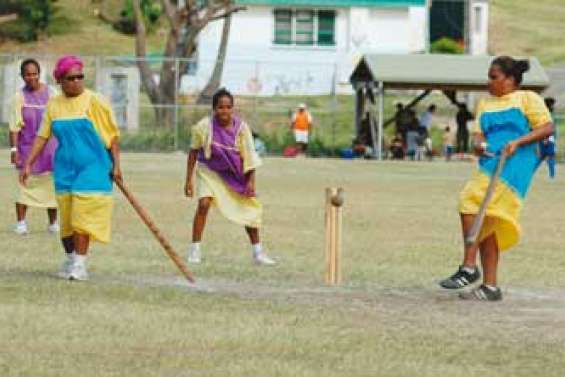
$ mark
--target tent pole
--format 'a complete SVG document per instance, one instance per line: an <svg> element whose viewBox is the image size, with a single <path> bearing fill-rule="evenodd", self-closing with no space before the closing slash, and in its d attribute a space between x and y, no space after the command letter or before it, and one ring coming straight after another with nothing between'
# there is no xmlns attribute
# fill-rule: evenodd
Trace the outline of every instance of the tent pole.
<svg viewBox="0 0 565 377"><path fill-rule="evenodd" d="M383 159L383 149L384 137L383 133L384 125L384 86L383 81L379 82L378 93L379 99L378 103L379 107L378 118L378 136L377 157L379 161Z"/></svg>

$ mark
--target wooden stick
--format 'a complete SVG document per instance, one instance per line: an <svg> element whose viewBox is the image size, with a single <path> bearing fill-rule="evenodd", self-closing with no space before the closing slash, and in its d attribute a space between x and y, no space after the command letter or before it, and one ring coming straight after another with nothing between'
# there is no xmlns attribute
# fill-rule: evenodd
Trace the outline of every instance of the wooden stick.
<svg viewBox="0 0 565 377"><path fill-rule="evenodd" d="M335 229L335 268L335 284L341 284L341 265L342 243L342 230L343 210L341 205L339 206L335 206L334 210L336 214ZM336 194L340 199L343 203L343 189L339 188Z"/></svg>
<svg viewBox="0 0 565 377"><path fill-rule="evenodd" d="M151 219L149 215L136 199L126 186L122 183L116 181L116 183L126 198L138 214L143 222L144 222L161 245L169 257L188 281L194 283L195 281L192 274L164 236L162 235L160 231Z"/></svg>
<svg viewBox="0 0 565 377"><path fill-rule="evenodd" d="M491 200L495 190L496 186L505 164L507 159L507 155L504 150L501 154L497 163L495 171L491 178L484 197L479 210L478 214L476 215L469 233L465 238L465 245L468 247L473 245L478 242L478 238L480 234L486 215L487 208Z"/></svg>
<svg viewBox="0 0 565 377"><path fill-rule="evenodd" d="M331 227L331 205L332 189L326 188L325 214L326 237L325 238L325 260L326 264L325 273L325 282L330 285L331 282L332 259L331 256L331 240L332 236Z"/></svg>
<svg viewBox="0 0 565 377"><path fill-rule="evenodd" d="M325 249L326 263L325 280L327 284L339 284L341 281L341 262L342 222L343 189L326 188L326 201L325 205L326 215L326 242Z"/></svg>

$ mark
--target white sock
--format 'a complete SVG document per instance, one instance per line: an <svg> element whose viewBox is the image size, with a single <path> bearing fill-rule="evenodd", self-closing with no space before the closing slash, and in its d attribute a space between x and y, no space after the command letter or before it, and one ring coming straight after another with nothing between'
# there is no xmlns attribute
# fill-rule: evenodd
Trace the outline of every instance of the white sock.
<svg viewBox="0 0 565 377"><path fill-rule="evenodd" d="M485 287L491 291L495 291L498 289L496 288L498 287L494 286L483 284Z"/></svg>
<svg viewBox="0 0 565 377"><path fill-rule="evenodd" d="M474 273L476 271L476 267L474 268L472 268L467 266L463 266L462 270L468 273Z"/></svg>
<svg viewBox="0 0 565 377"><path fill-rule="evenodd" d="M80 265L85 265L87 257L87 255L80 255L75 252L74 255L73 259L75 264Z"/></svg>
<svg viewBox="0 0 565 377"><path fill-rule="evenodd" d="M256 256L262 253L262 247L261 243L256 243L258 244L252 244L252 252L254 256Z"/></svg>
<svg viewBox="0 0 565 377"><path fill-rule="evenodd" d="M70 252L72 253L66 253L66 258L72 261L74 261L75 255L76 255L75 251Z"/></svg>
<svg viewBox="0 0 565 377"><path fill-rule="evenodd" d="M20 221L18 221L17 224L19 226L26 226L26 221L24 220Z"/></svg>
<svg viewBox="0 0 565 377"><path fill-rule="evenodd" d="M191 250L194 251L200 251L200 248L201 242L193 242L191 245Z"/></svg>

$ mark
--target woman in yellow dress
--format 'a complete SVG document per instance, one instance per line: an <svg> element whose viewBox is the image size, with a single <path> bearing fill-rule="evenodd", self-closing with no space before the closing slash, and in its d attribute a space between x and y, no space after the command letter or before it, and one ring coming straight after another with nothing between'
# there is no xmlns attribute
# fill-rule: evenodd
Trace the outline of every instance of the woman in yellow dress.
<svg viewBox="0 0 565 377"><path fill-rule="evenodd" d="M42 117L48 100L56 94L53 90L40 81L40 65L35 59L25 59L20 66L21 76L25 83L24 87L15 95L9 121L11 152L11 163L15 165L18 171L22 170L23 166L29 155L32 145L40 126ZM52 233L57 233L59 229L52 173L54 152L57 144L56 140L51 140L45 147L32 167L31 174L27 187L18 184L18 192L16 200L16 209L17 221L14 231L19 235L27 234L28 228L25 220L28 207L46 208L49 220L48 231Z"/></svg>
<svg viewBox="0 0 565 377"><path fill-rule="evenodd" d="M554 129L550 114L541 97L535 92L519 90L523 75L529 68L529 62L525 60L517 60L503 55L492 61L488 74L489 80L488 85L491 96L481 101L477 107L476 122L473 132L475 149L480 156L478 169L461 193L459 210L461 217L463 235L467 236L484 197L490 178L494 173L498 159L504 150L508 157L495 189L494 194L487 208L485 221L476 245L465 247L462 266L451 276L439 283L442 287L448 289L459 289L475 282L481 277L476 260L480 252L483 274L483 283L472 291L460 294L460 298L493 301L502 300L502 293L497 284L497 270L500 252L507 250L519 242L521 232L519 216L532 179L539 164L538 142L551 135Z"/></svg>
<svg viewBox="0 0 565 377"><path fill-rule="evenodd" d="M54 78L61 86L62 94L50 100L43 118L43 122L21 175L21 181L24 185L30 176L32 165L47 143L54 136L59 141L54 160L54 175L55 189L60 214L61 236L66 255L60 276L73 280L87 280L86 260L90 241L97 241L105 243L110 242L112 202L112 178L117 181L122 180L119 159L119 132L111 107L100 95L85 88L83 84L84 77L82 60L73 56L65 56L58 60L54 73Z"/></svg>
<svg viewBox="0 0 565 377"><path fill-rule="evenodd" d="M204 119L192 128L191 149L188 156L185 190L186 197L194 197L193 177L196 169L198 206L194 219L192 241L188 253L188 263L201 263L200 245L208 212L211 205L215 205L227 219L237 224L244 226L251 242L253 259L259 265L274 265L275 261L268 257L262 248L259 237L262 214L262 206L255 195L255 170L262 164L255 150L251 131L248 125L233 113L234 99L230 92L221 88L213 97L213 116L209 119Z"/></svg>

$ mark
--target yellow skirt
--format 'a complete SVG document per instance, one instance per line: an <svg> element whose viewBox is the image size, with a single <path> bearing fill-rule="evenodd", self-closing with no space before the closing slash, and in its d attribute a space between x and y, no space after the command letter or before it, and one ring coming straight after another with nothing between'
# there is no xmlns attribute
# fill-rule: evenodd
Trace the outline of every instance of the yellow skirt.
<svg viewBox="0 0 565 377"><path fill-rule="evenodd" d="M51 173L47 173L39 175L33 175L29 177L25 187L19 183L19 171L17 171L16 179L17 185L16 202L30 207L47 208L57 208L57 203L55 195L53 177Z"/></svg>
<svg viewBox="0 0 565 377"><path fill-rule="evenodd" d="M235 192L226 185L221 177L215 172L203 165L199 164L196 171L197 181L197 192L198 198L211 197L213 205L217 207L225 218L237 224L253 228L260 228L262 221L262 214L263 208L261 203L255 198L246 197Z"/></svg>
<svg viewBox="0 0 565 377"><path fill-rule="evenodd" d="M480 242L494 233L499 249L503 251L507 250L519 242L521 234L521 228L518 222L522 207L522 201L513 190L502 181L498 180L496 187L491 200L487 208L485 221L479 237ZM460 195L459 213L464 214L470 214L474 215L478 214L481 203L485 195L490 179L487 175L481 172L477 171L466 185Z"/></svg>
<svg viewBox="0 0 565 377"><path fill-rule="evenodd" d="M57 195L57 201L59 205L60 231L61 237L64 238L71 236L75 233L89 235L91 240L106 243L110 242L111 228L111 218L113 206L113 199L111 195L72 194Z"/></svg>

